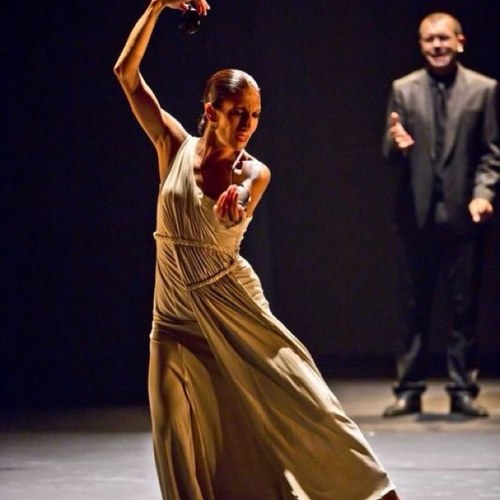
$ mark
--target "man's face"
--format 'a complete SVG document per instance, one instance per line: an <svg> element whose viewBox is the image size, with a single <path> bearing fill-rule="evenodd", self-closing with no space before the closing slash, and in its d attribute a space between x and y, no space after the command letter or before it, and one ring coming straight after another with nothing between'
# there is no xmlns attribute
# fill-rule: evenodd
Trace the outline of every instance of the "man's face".
<svg viewBox="0 0 500 500"><path fill-rule="evenodd" d="M442 17L432 21L428 19L423 21L420 27L420 38L419 40L421 51L426 60L431 71L437 74L447 74L454 68L458 53L463 51L464 36L456 33L456 28L454 20L449 17Z"/></svg>

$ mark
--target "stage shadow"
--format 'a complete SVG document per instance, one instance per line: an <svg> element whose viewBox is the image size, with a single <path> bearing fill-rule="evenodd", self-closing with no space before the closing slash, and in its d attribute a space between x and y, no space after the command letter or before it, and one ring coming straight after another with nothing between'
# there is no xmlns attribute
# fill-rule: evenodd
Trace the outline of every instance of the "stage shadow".
<svg viewBox="0 0 500 500"><path fill-rule="evenodd" d="M79 409L35 410L0 411L0 432L68 432L85 433L89 432L98 433L124 433L151 432L151 427L148 407L142 406L135 406L133 407L86 408Z"/></svg>
<svg viewBox="0 0 500 500"><path fill-rule="evenodd" d="M415 416L415 421L418 422L428 423L437 422L459 423L468 422L479 418L465 415L458 413L450 413L428 412L423 412Z"/></svg>

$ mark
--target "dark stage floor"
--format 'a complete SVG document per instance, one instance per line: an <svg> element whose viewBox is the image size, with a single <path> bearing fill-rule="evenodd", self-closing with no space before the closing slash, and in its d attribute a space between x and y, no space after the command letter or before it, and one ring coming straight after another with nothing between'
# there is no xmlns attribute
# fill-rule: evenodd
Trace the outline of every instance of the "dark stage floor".
<svg viewBox="0 0 500 500"><path fill-rule="evenodd" d="M159 500L152 455L147 408L120 408L100 409L2 412L0 423L0 500ZM491 410L489 419L468 419L448 414L448 403L444 390L444 382L434 380L424 398L424 412L420 417L410 416L387 420L380 417L383 408L391 400L390 381L332 381L331 386L348 413L361 427L396 484L403 500L463 500L500 499L500 380L483 380L480 402Z"/></svg>

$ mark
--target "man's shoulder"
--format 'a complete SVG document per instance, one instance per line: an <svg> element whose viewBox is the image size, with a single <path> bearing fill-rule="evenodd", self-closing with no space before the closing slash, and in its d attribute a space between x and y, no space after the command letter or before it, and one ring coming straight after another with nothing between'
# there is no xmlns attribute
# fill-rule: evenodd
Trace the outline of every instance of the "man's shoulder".
<svg viewBox="0 0 500 500"><path fill-rule="evenodd" d="M459 70L467 82L476 84L481 86L488 87L492 87L496 86L498 82L495 79L477 71L470 69L460 65Z"/></svg>
<svg viewBox="0 0 500 500"><path fill-rule="evenodd" d="M426 70L422 68L411 72L403 76L398 78L393 81L393 85L397 88L405 87L409 85L414 85L412 84L423 82L426 77Z"/></svg>

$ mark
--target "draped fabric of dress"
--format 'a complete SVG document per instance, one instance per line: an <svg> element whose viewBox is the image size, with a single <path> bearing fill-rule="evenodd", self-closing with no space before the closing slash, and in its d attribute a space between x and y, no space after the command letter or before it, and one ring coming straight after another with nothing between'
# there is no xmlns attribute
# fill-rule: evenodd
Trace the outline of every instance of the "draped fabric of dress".
<svg viewBox="0 0 500 500"><path fill-rule="evenodd" d="M286 499L335 500L377 500L394 487L357 426L349 419L323 379L306 349L272 313L262 291L259 279L248 263L239 253L240 244L250 219L232 228L223 228L213 214L214 201L204 195L195 183L193 168L194 153L198 138L189 136L182 144L160 189L157 211L156 244L157 256L149 383L155 459L163 498L170 500L278 500Z"/></svg>

